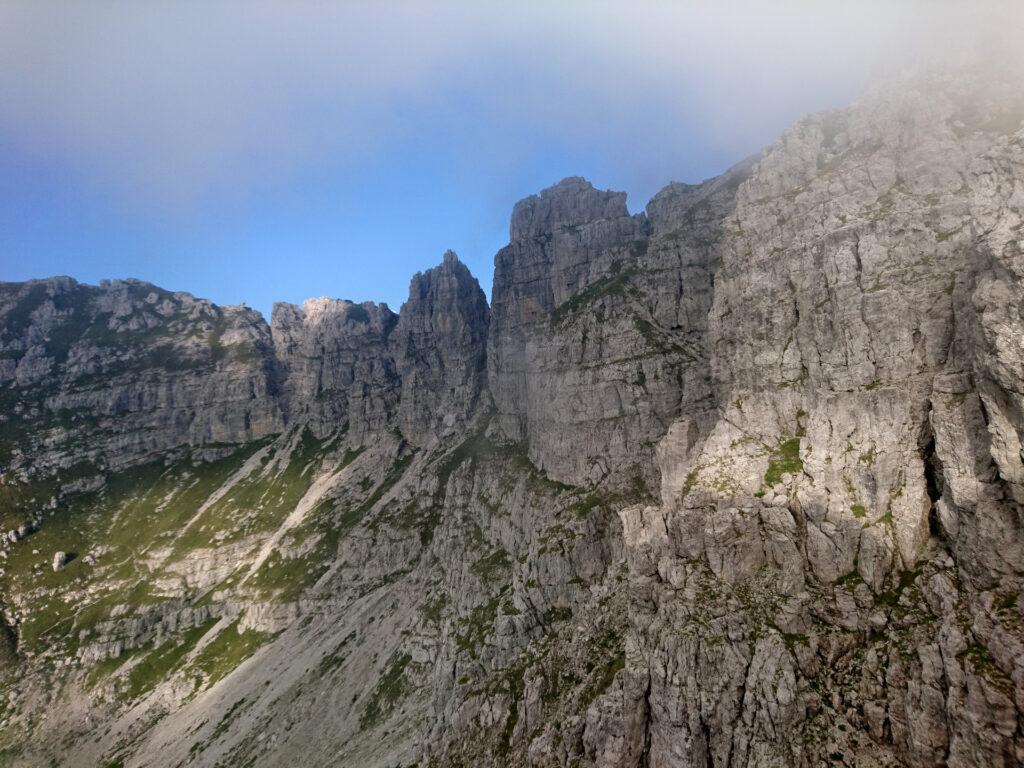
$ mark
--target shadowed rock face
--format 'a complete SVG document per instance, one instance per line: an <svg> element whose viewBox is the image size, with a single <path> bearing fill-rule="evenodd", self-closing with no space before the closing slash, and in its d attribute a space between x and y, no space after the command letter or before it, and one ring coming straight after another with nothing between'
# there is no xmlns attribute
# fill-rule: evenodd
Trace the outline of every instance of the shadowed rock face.
<svg viewBox="0 0 1024 768"><path fill-rule="evenodd" d="M486 298L477 281L452 251L447 251L441 265L413 277L407 303L403 305L399 320L390 339L401 383L401 403L398 415L399 429L413 444L426 445L462 432L474 414L480 410L486 387L486 349L489 315Z"/></svg>
<svg viewBox="0 0 1024 768"><path fill-rule="evenodd" d="M698 412L714 406L708 359L707 326L723 222L733 207L736 188L750 170L747 162L702 185L670 185L650 202L647 215L629 216L622 193L600 192L581 179L569 179L515 206L511 243L496 256L488 366L491 389L502 426L510 438L526 442L531 459L554 479L575 484L640 481L654 487L653 445L682 411Z"/></svg>
<svg viewBox="0 0 1024 768"><path fill-rule="evenodd" d="M623 196L572 177L515 205L508 245L496 255L492 306L455 254L413 279L402 311L326 298L276 307L270 327L251 309L223 307L130 280L91 288L63 278L0 286L0 609L0 660L16 653L17 674L0 677L0 764L226 765L653 766L1011 766L1024 764L1024 518L1022 289L1024 236L1024 103L1012 88L958 74L876 87L851 108L804 118L761 154L700 185L670 184L633 216ZM54 571L55 552L75 553Z"/></svg>
<svg viewBox="0 0 1024 768"><path fill-rule="evenodd" d="M494 401L507 431L515 439L524 439L537 405L536 381L543 373L534 347L555 310L592 283L623 267L623 258L631 258L630 245L646 238L644 218L629 216L623 193L601 192L582 179L571 178L517 204L513 212L510 244L495 256L492 329L489 348L489 375Z"/></svg>

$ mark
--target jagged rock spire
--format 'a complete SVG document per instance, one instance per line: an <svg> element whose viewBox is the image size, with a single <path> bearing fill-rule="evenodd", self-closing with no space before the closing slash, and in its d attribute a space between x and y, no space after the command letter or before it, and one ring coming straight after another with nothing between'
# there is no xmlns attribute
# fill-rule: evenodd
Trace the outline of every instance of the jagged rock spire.
<svg viewBox="0 0 1024 768"><path fill-rule="evenodd" d="M404 435L414 443L423 443L439 433L465 423L480 400L486 381L486 348L490 309L477 280L451 249L444 253L442 264L412 277L408 301L403 305L391 342L397 371L402 383L399 410L399 426Z"/></svg>

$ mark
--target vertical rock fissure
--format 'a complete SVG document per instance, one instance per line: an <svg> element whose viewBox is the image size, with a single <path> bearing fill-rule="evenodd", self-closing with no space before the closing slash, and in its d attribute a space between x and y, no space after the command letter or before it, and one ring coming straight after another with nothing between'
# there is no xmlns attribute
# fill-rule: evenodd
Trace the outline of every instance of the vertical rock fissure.
<svg viewBox="0 0 1024 768"><path fill-rule="evenodd" d="M644 734L644 741L642 750L638 764L638 768L651 768L650 755L652 743L651 728L652 714L651 699L651 677L648 675L643 698Z"/></svg>
<svg viewBox="0 0 1024 768"><path fill-rule="evenodd" d="M706 768L714 768L714 762L712 752L712 739L710 727L705 721L702 724L705 746L705 764Z"/></svg>
<svg viewBox="0 0 1024 768"><path fill-rule="evenodd" d="M927 493L930 503L928 517L930 534L945 541L945 536L940 522L938 518L937 505L943 495L944 487L944 474L942 462L936 451L934 431L931 426L931 410L925 422L921 442L921 457L923 465Z"/></svg>
<svg viewBox="0 0 1024 768"><path fill-rule="evenodd" d="M11 668L17 663L18 659L17 636L7 621L6 615L6 611L0 604L0 668Z"/></svg>

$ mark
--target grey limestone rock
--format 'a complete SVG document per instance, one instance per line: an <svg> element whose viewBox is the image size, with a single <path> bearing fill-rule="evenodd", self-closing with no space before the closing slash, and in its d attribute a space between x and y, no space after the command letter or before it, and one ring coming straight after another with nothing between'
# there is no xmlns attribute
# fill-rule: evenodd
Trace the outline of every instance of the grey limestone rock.
<svg viewBox="0 0 1024 768"><path fill-rule="evenodd" d="M279 369L279 386L284 413L289 421L308 421L318 434L326 434L335 429L347 428L360 437L385 429L397 406L399 383L388 348L388 338L398 319L385 304L357 304L342 300L320 298L307 300L302 307L280 303L275 305L271 325L274 347Z"/></svg>
<svg viewBox="0 0 1024 768"><path fill-rule="evenodd" d="M473 415L481 409L486 395L486 348L490 308L477 281L452 251L447 251L441 265L413 276L408 300L403 306L390 340L401 385L400 403L397 416L400 431L413 443L421 444L445 438L462 431Z"/></svg>
<svg viewBox="0 0 1024 768"><path fill-rule="evenodd" d="M12 765L248 765L656 767L725 766L1012 766L1024 764L1024 321L1024 103L1011 85L967 72L880 83L849 108L803 118L762 153L701 184L670 183L634 216L620 194L572 177L515 205L508 245L496 255L492 304L454 253L413 279L403 310L326 298L276 306L269 326L257 314L128 280L87 287L65 277L0 287L0 553L0 757ZM70 549L87 554L63 569L39 553Z"/></svg>

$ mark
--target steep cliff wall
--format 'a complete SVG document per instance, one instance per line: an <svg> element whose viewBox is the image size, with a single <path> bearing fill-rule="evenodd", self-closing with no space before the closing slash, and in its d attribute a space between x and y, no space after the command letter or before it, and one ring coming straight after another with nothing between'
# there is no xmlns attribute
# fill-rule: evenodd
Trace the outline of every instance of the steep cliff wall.
<svg viewBox="0 0 1024 768"><path fill-rule="evenodd" d="M244 307L220 307L183 293L172 293L139 281L113 281L98 287L82 285L66 277L19 284L0 283L0 389L3 437L1 461L15 473L47 472L89 462L101 468L126 466L147 455L183 444L250 441L281 430L282 418L273 390L270 333L259 314Z"/></svg>
<svg viewBox="0 0 1024 768"><path fill-rule="evenodd" d="M510 438L524 442L533 461L555 479L574 484L596 484L606 480L656 485L656 477L650 470L654 444L681 410L709 409L715 405L707 361L706 328L722 222L748 166L742 166L703 186L671 185L652 200L646 215L629 216L623 193L599 192L582 179L569 179L518 204L513 212L510 245L496 255L492 329L489 345L489 381L502 426Z"/></svg>
<svg viewBox="0 0 1024 768"><path fill-rule="evenodd" d="M329 299L276 307L272 321L131 281L89 288L63 278L0 287L1 464L0 662L15 670L0 678L0 764L124 765L579 766L1010 766L1024 764L1024 519L1022 515L1024 104L1012 87L960 75L879 86L851 108L804 118L761 154L700 185L670 184L633 216L622 195L570 178L515 206L508 245L496 255L492 307L455 254L413 280L403 310Z"/></svg>
<svg viewBox="0 0 1024 768"><path fill-rule="evenodd" d="M634 590L631 619L638 632L634 660L647 718L646 753L663 764L690 766L713 764L1016 765L1022 758L1020 707L1024 655L1020 619L1022 528L1015 487L1019 474L1013 350L1007 308L1021 304L1015 262L1019 258L1021 111L1013 96L995 86L918 82L874 91L853 108L804 119L769 148L740 192L722 247L709 330L721 411L705 432L687 417L674 424L658 450L663 473L663 506L623 512Z"/></svg>
<svg viewBox="0 0 1024 768"><path fill-rule="evenodd" d="M391 337L391 347L402 384L398 423L402 434L417 445L434 443L462 432L475 413L481 409L486 399L486 349L489 320L489 309L486 298L478 283L452 251L445 254L441 265L415 276L411 282L409 300L402 308L399 320Z"/></svg>

